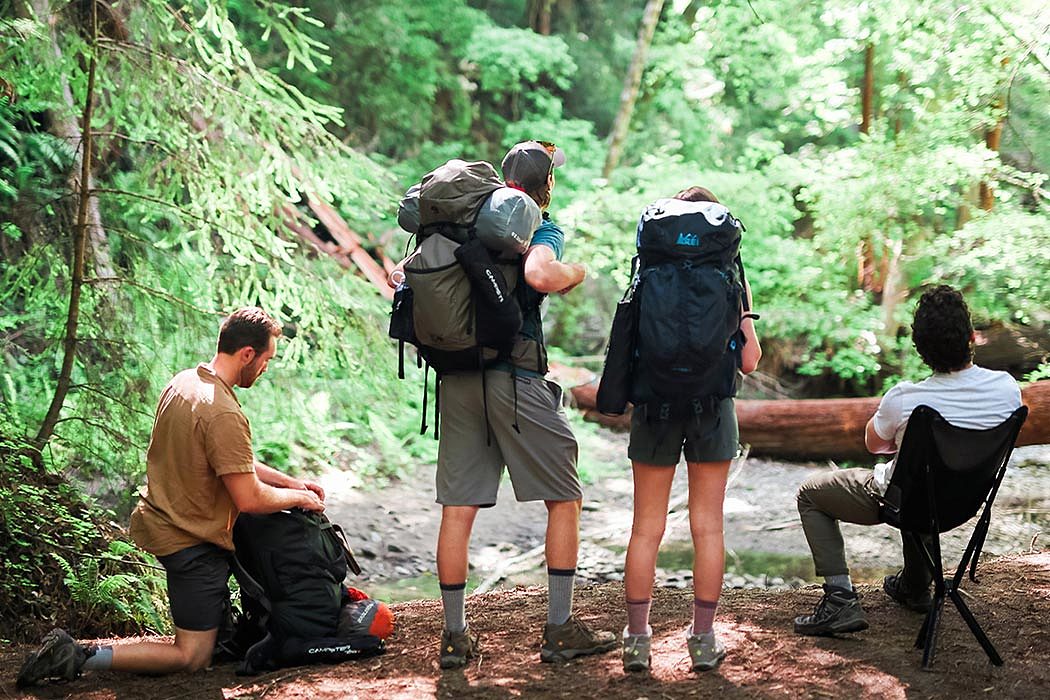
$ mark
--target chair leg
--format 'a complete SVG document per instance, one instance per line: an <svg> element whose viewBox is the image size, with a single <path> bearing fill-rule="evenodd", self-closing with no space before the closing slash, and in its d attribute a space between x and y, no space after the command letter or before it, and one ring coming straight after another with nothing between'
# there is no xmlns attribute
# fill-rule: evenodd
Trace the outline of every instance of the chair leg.
<svg viewBox="0 0 1050 700"><path fill-rule="evenodd" d="M925 637L923 641L923 657L922 666L923 670L929 670L932 666L936 649L937 637L942 616L945 599L942 595L937 595L934 600L929 611L925 628Z"/></svg>
<svg viewBox="0 0 1050 700"><path fill-rule="evenodd" d="M924 619L914 643L914 648L919 649L923 649L925 645L927 633L933 613L934 608L932 604L930 609L925 616Z"/></svg>
<svg viewBox="0 0 1050 700"><path fill-rule="evenodd" d="M982 628L979 624L960 594L957 589L952 588L949 592L950 597L966 623L989 658L992 664L998 666L1003 666L1003 660Z"/></svg>

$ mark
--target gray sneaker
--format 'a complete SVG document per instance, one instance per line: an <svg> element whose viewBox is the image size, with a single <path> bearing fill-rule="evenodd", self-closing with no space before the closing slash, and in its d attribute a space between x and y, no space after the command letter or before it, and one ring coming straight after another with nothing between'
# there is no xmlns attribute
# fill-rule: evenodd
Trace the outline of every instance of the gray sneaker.
<svg viewBox="0 0 1050 700"><path fill-rule="evenodd" d="M859 597L855 591L832 586L825 584L823 587L825 592L812 614L796 617L794 621L794 630L797 634L822 636L863 631L869 626L864 612L859 603Z"/></svg>
<svg viewBox="0 0 1050 700"><path fill-rule="evenodd" d="M630 635L626 626L622 635L622 660L624 672L643 672L650 670L651 660L651 627L648 634Z"/></svg>
<svg viewBox="0 0 1050 700"><path fill-rule="evenodd" d="M567 661L578 656L594 654L610 651L618 645L618 641L612 632L592 630L584 623L572 616L561 625L545 624L540 656L542 662Z"/></svg>
<svg viewBox="0 0 1050 700"><path fill-rule="evenodd" d="M712 670L720 664L726 655L725 647L713 631L696 635L692 633L691 625L687 635L687 644L693 671L700 672Z"/></svg>
<svg viewBox="0 0 1050 700"><path fill-rule="evenodd" d="M86 648L78 644L63 629L55 628L43 638L39 649L27 657L17 677L16 686L22 688L33 685L43 680L52 679L73 680L78 677L89 654Z"/></svg>
<svg viewBox="0 0 1050 700"><path fill-rule="evenodd" d="M479 652L478 636L470 634L469 627L460 632L451 632L445 629L442 634L440 654L440 668L445 669L461 668L466 665L469 659L474 658Z"/></svg>

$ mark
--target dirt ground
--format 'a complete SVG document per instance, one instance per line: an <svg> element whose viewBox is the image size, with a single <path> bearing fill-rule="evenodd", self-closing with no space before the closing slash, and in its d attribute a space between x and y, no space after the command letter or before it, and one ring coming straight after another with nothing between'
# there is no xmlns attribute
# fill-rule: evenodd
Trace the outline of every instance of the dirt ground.
<svg viewBox="0 0 1050 700"><path fill-rule="evenodd" d="M921 652L911 647L922 617L897 606L872 585L860 588L871 626L866 632L834 638L807 638L791 633L791 616L810 608L820 596L818 587L787 591L731 590L724 592L716 626L729 652L720 669L700 675L690 672L683 637L691 602L689 591L658 589L653 605L654 665L651 674L624 675L616 652L557 665L539 663L538 647L545 606L544 590L524 587L470 597L467 609L481 638L482 656L464 670L442 671L438 668L436 642L441 627L438 601L417 601L395 605L398 625L386 655L356 663L286 669L250 679L235 676L233 666L222 666L194 675L154 678L95 672L71 684L40 687L20 696L12 682L25 648L0 647L0 696L105 700L251 699L420 698L512 698L517 697L630 699L717 696L733 698L1050 698L1050 629L1050 550L1000 558L981 566L978 583L963 587L976 615L1006 661L1004 667L992 667L952 606L946 609L933 671L920 670ZM577 595L576 614L596 626L617 631L624 625L621 585L610 583L580 588Z"/></svg>

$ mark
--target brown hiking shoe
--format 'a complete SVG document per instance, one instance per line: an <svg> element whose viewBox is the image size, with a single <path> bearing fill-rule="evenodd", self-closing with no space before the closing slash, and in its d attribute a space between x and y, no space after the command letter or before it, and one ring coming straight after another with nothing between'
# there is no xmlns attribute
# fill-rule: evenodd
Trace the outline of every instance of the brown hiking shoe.
<svg viewBox="0 0 1050 700"><path fill-rule="evenodd" d="M55 628L44 637L38 650L27 657L17 677L16 686L22 688L33 685L43 680L56 679L71 681L78 677L88 656L87 649L76 643L63 629Z"/></svg>
<svg viewBox="0 0 1050 700"><path fill-rule="evenodd" d="M478 636L470 634L469 627L460 632L451 632L445 629L442 633L440 655L440 668L445 669L461 668L466 665L469 659L474 658L479 652Z"/></svg>
<svg viewBox="0 0 1050 700"><path fill-rule="evenodd" d="M618 640L613 633L605 631L595 631L571 615L565 623L558 625L547 623L544 628L540 657L542 662L567 661L578 656L607 652L618 646Z"/></svg>

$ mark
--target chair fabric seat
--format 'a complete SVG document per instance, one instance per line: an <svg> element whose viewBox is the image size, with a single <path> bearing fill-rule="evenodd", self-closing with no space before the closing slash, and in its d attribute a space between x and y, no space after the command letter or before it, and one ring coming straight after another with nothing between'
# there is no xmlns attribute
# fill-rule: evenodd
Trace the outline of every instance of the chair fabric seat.
<svg viewBox="0 0 1050 700"><path fill-rule="evenodd" d="M886 523L901 530L906 536L918 539L934 577L935 589L934 599L916 641L916 647L924 649L923 668L932 666L938 628L945 599L951 599L994 665L1002 665L1003 661L958 592L968 565L971 580L976 582L976 569L990 521L992 507L1018 434L1028 414L1028 408L1022 405L1000 425L986 429L970 429L953 426L931 407L921 404L910 416L886 493L880 501L880 518ZM939 536L968 522L980 512L980 516L952 578L944 577ZM927 535L932 548L922 542L920 535Z"/></svg>

